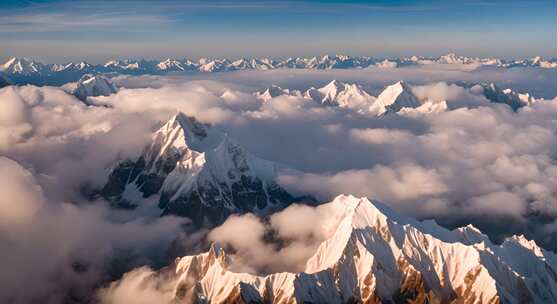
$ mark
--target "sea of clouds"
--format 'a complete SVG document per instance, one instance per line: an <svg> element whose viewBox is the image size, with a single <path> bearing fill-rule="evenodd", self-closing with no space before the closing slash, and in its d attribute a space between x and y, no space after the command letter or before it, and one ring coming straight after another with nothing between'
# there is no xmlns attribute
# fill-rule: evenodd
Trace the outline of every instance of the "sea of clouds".
<svg viewBox="0 0 557 304"><path fill-rule="evenodd" d="M200 235L184 232L185 219L159 216L154 197L135 210L114 210L102 199L88 197L88 193L103 186L110 170L118 160L137 157L156 129L179 110L224 130L254 155L283 164L279 182L292 192L312 195L324 202L342 193L368 197L385 203L401 213L421 218L432 218L449 227L473 222L496 240L510 233L524 233L546 247L556 250L557 212L557 99L557 72L552 69L482 69L472 70L424 67L417 68L317 71L277 70L167 76L119 76L113 79L121 89L117 94L92 99L98 106L87 106L58 87L13 86L0 89L0 265L0 302L7 303L58 303L69 298L76 301L93 298L106 303L129 303L129 297L149 290L143 282L153 279L157 291L143 298L164 296L166 291L152 270L169 263L175 256L170 248L182 241L188 248L199 247L192 244L216 241L234 248L235 270L257 273L280 271L298 271L325 235L327 218L319 208L294 206L263 221L251 215L234 216L221 226ZM438 113L375 117L359 114L347 109L327 107L297 97L281 96L266 102L256 99L252 93L272 84L298 89L321 86L333 79L358 83L375 95L386 85L402 79L411 85L415 94L422 99L446 100L452 110ZM482 94L453 83L488 81L545 99L515 112L506 105L489 103ZM289 242L282 246L262 241L271 232ZM150 265L130 271L121 282L107 285L123 273L143 265Z"/></svg>

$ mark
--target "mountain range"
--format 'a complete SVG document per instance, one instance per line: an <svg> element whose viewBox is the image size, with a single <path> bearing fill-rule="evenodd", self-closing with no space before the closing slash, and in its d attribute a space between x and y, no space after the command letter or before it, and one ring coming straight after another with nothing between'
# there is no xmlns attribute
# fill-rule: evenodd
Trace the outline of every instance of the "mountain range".
<svg viewBox="0 0 557 304"><path fill-rule="evenodd" d="M384 205L365 198L341 195L329 203L317 207L333 210L336 223L300 272L256 273L237 273L231 267L234 251L214 243L207 252L183 257L157 274L172 282L172 296L176 302L195 303L557 303L557 256L522 236L509 237L500 244L493 243L487 236L471 225L450 231L431 221L421 222L398 214ZM99 193L116 208L135 208L147 198L157 199L161 216L172 215L189 218L196 227L212 228L226 221L230 215L252 213L263 218L294 203L315 203L311 197L300 197L282 187L277 180L278 173L285 168L279 164L256 157L222 130L181 113L177 113L153 134L151 141L137 158L118 160L109 171L108 180ZM72 79L79 76L78 81L64 85L63 89L89 105L95 105L93 97L115 94L119 89L111 80L111 74L151 74L191 72L213 72L252 69L262 70L284 68L329 69L402 66L413 64L476 64L501 67L528 66L543 68L557 68L557 61L528 60L512 65L497 59L490 60L448 55L433 59L421 58L375 61L371 58L340 56L279 61L268 59L242 59L234 61L220 59L145 61L110 61L103 65L92 65L84 62L61 65L46 65L27 59L13 59L4 64L0 78L0 87L25 80L62 75L61 79ZM271 86L252 94L263 103L271 103L279 96L293 96L327 107L350 109L366 115L379 116L395 113L430 113L450 109L447 100L420 99L411 85L402 81L386 86L375 96L359 84L333 80L322 87L312 87L304 91ZM468 84L458 84L472 94L485 97L486 102L505 104L515 111L537 101L532 96L499 87L493 83ZM277 241L281 247L290 240L277 240L274 234L264 241Z"/></svg>
<svg viewBox="0 0 557 304"><path fill-rule="evenodd" d="M500 245L492 243L487 236L471 225L450 231L439 226L433 221L420 222L400 215L384 205L362 198L340 195L328 204L323 206L335 211L334 217L338 219L336 226L307 261L304 270L298 273L282 272L263 275L233 272L230 268L230 257L219 244L213 244L209 252L181 258L162 272L166 272L165 280L171 280L174 300L190 303L557 303L557 257L554 253L544 250L522 236L509 237Z"/></svg>
<svg viewBox="0 0 557 304"><path fill-rule="evenodd" d="M171 214L189 218L198 226L210 226L221 223L232 213L247 213L266 214L281 209L303 198L297 198L279 186L275 179L280 166L252 155L225 133L207 124L201 123L194 118L179 112L154 134L151 143L136 160L125 160L118 163L111 172L107 182L101 192L104 197L116 206L133 208L138 201L156 194L160 195L159 206L162 210L162 215Z"/></svg>
<svg viewBox="0 0 557 304"><path fill-rule="evenodd" d="M328 107L337 107L350 109L363 114L368 114L379 116L390 113L405 113L412 112L427 113L444 111L449 108L446 100L421 100L413 92L412 87L403 81L399 81L384 88L377 97L370 94L360 85L355 83L347 83L336 80L332 80L324 86L319 88L312 87L304 91L284 88L274 85L253 93L255 97L264 102L268 102L278 96L292 96L307 99ZM494 83L458 83L458 85L475 94L484 96L489 102L505 104L509 106L515 111L522 107L533 103L537 100L527 93L519 93L508 88L502 89ZM87 104L90 104L87 97L106 96L116 93L118 89L107 74L85 74L76 82L65 83L62 88ZM0 87L12 84L7 78L0 75ZM37 65L29 65L35 69ZM165 65L172 65L168 61Z"/></svg>
<svg viewBox="0 0 557 304"><path fill-rule="evenodd" d="M421 100L414 93L410 85L403 81L399 81L391 85L386 86L377 97L367 92L361 85L341 82L334 79L324 86L319 88L312 87L305 91L287 89L274 85L254 93L255 97L265 102L270 102L273 98L281 96L291 96L308 99L324 106L346 108L354 110L362 114L369 114L373 116L379 116L391 113L404 113L413 112L428 113L448 110L447 100ZM510 89L502 89L493 83L481 83L479 84L462 84L464 88L477 95L485 97L488 102L505 104L509 106L515 111L536 101L528 93L518 93Z"/></svg>
<svg viewBox="0 0 557 304"><path fill-rule="evenodd" d="M188 59L142 60L111 60L103 64L91 64L83 61L75 63L71 62L63 64L45 64L31 59L14 57L0 66L0 70L16 83L21 84L25 83L58 85L68 82L76 81L85 74L92 73L112 73L137 75L146 74L160 75L158 74L193 72L217 72L243 70L264 70L284 68L301 69L341 69L379 67L398 67L418 65L443 64L452 64L486 66L505 68L520 67L557 68L557 58L545 59L538 57L528 59L508 60L493 58L476 58L449 54L437 57L424 57L414 56L406 58L378 59L363 56L357 57L341 55L306 58L290 58L283 60L278 60L267 58L240 59L236 60L203 58L196 60Z"/></svg>

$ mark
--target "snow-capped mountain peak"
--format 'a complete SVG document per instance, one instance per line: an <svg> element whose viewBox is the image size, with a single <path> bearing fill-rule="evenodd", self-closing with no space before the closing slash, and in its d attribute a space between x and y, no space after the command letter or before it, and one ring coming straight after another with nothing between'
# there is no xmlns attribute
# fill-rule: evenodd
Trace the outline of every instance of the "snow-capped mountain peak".
<svg viewBox="0 0 557 304"><path fill-rule="evenodd" d="M167 154L171 148L176 149L191 149L200 152L213 148L225 137L224 133L214 129L209 124L205 124L198 121L193 117L188 116L181 112L178 112L156 132L153 138L153 145L161 148L150 152L160 156Z"/></svg>
<svg viewBox="0 0 557 304"><path fill-rule="evenodd" d="M162 71L168 72L175 71L183 71L190 70L192 69L194 65L191 61L183 60L185 61L174 59L169 58L156 64L155 66L157 70Z"/></svg>
<svg viewBox="0 0 557 304"><path fill-rule="evenodd" d="M253 212L258 213L267 212L285 207L296 199L275 183L277 164L253 156L249 152L219 129L203 123L182 113L177 113L153 135L152 141L136 161L127 160L120 163L112 170L109 179L102 192L103 196L118 205L128 206L136 204L140 199L137 194L143 197L160 194L160 206L164 214L171 214L188 217L199 225L208 225L221 223L231 213ZM137 197L129 196L130 192Z"/></svg>
<svg viewBox="0 0 557 304"><path fill-rule="evenodd" d="M322 92L331 96L335 96L336 95L345 88L346 84L340 82L336 80L333 80L323 87L319 89Z"/></svg>
<svg viewBox="0 0 557 304"><path fill-rule="evenodd" d="M453 231L447 230L430 221L421 222L399 215L384 205L351 196L339 196L330 203L319 208L327 208L333 212L332 216L337 219L336 227L307 262L304 272L296 273L283 272L262 276L234 272L229 269L227 255L220 246L214 244L207 253L177 259L174 281L176 301L182 301L186 295L193 303L199 300L214 303L223 303L231 301L263 303L343 303L352 302L375 303L421 303L425 302L444 303L551 303L557 302L557 263L556 255L540 248L523 237L514 237L499 245L494 244L474 227L468 226Z"/></svg>
<svg viewBox="0 0 557 304"><path fill-rule="evenodd" d="M40 63L30 59L26 58L21 58L13 57L1 66L1 69L4 73L9 74L30 75L40 73L44 71L45 69L44 65Z"/></svg>
<svg viewBox="0 0 557 304"><path fill-rule="evenodd" d="M390 112L397 112L404 108L415 108L420 107L421 103L418 99L412 92L411 88L403 81L400 81L392 85L386 87L377 98L370 111L378 115L384 114Z"/></svg>
<svg viewBox="0 0 557 304"><path fill-rule="evenodd" d="M118 89L115 84L112 83L110 79L102 75L86 74L78 81L75 88L72 92L75 96L84 101L86 101L87 97L106 96L116 93Z"/></svg>
<svg viewBox="0 0 557 304"><path fill-rule="evenodd" d="M333 80L324 86L318 89L312 88L308 90L304 93L304 96L322 104L328 106L337 106L349 108L361 108L370 105L375 99L365 91L358 84L349 84L334 80Z"/></svg>

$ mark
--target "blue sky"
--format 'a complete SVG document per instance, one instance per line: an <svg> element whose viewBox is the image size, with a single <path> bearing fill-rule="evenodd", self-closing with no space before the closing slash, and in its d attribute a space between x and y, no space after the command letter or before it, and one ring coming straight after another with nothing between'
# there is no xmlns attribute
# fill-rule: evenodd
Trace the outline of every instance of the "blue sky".
<svg viewBox="0 0 557 304"><path fill-rule="evenodd" d="M26 56L49 62L61 62L80 59L97 62L113 58L155 58L176 57L180 58L269 56L278 58L341 53L351 55L365 55L379 57L393 57L417 54L431 56L452 52L473 56L493 56L509 58L536 56L557 57L557 0L526 1L522 0L404 1L320 1L313 0L297 1L12 1L2 0L0 4L0 61L12 56Z"/></svg>

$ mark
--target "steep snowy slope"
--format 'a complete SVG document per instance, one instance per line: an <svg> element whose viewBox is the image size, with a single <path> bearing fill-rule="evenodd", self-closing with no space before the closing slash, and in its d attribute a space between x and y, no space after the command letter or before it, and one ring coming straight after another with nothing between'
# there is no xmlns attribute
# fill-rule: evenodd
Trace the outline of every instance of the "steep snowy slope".
<svg viewBox="0 0 557 304"><path fill-rule="evenodd" d="M384 206L365 199L351 196L339 196L329 205L336 205L330 210L339 210L339 221L336 229L319 247L313 256L307 261L305 271L301 273L278 273L262 276L231 272L228 268L228 257L216 243L207 253L179 258L174 266L174 295L177 301L200 303L541 303L557 303L557 255L539 248L534 242L520 236L510 238L500 245L492 244L488 238L473 227L469 226L450 231L440 227L432 221L421 222L401 216Z"/></svg>
<svg viewBox="0 0 557 304"><path fill-rule="evenodd" d="M248 212L265 213L282 208L296 200L275 182L277 164L253 156L224 133L206 124L200 123L193 118L179 113L156 132L151 143L136 161L127 160L119 164L112 172L107 183L102 191L103 196L115 203L125 206L131 205L140 197L148 197L155 194L160 194L160 206L163 210L163 214L172 214L188 217L198 224L214 224L222 222L230 213L243 213Z"/></svg>
<svg viewBox="0 0 557 304"><path fill-rule="evenodd" d="M416 108L422 105L418 99L412 92L410 88L407 84L402 81L400 81L392 85L387 86L377 98L373 105L369 109L370 112L376 115L380 115L388 113L394 113L399 111L404 108Z"/></svg>

